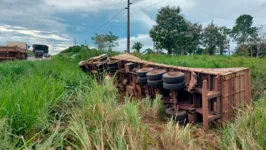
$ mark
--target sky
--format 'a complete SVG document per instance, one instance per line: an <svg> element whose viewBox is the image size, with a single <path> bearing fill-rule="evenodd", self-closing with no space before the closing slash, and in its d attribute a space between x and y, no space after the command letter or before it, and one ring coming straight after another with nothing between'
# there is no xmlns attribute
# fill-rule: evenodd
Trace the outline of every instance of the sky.
<svg viewBox="0 0 266 150"><path fill-rule="evenodd" d="M127 5L127 0L0 0L0 45L5 45L6 41L19 41L26 42L30 45L35 44L45 44L49 45L51 54L56 54L70 46L75 44L75 38L77 44L87 44L92 47L95 47L90 38L96 33L104 34L110 31L119 37L119 46L114 49L117 51L123 51L126 49L127 25L127 11L125 8ZM152 39L149 36L149 32L152 26L156 24L155 19L158 12L163 6L179 6L182 10L182 15L188 20L194 23L201 23L204 27L213 20L216 25L232 28L235 23L235 19L242 14L251 14L254 18L254 26L261 26L266 24L265 13L266 15L266 0L131 0L131 46L136 42L140 42L144 44L144 49L153 47Z"/></svg>

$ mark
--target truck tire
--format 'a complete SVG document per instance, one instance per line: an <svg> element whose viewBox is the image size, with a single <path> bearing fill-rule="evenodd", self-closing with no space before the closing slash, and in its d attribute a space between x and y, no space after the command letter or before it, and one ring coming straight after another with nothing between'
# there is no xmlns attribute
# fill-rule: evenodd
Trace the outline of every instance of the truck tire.
<svg viewBox="0 0 266 150"><path fill-rule="evenodd" d="M172 118L173 120L177 121L182 124L185 124L187 121L188 115L187 111L183 110L177 110L172 107L170 107L165 110L166 115L168 118Z"/></svg>
<svg viewBox="0 0 266 150"><path fill-rule="evenodd" d="M180 83L184 81L185 79L185 77L184 73L180 72L169 72L163 75L163 81L166 83Z"/></svg>
<svg viewBox="0 0 266 150"><path fill-rule="evenodd" d="M125 66L127 68L126 71L128 69L129 72L132 72L135 67L135 64L133 63L126 63Z"/></svg>
<svg viewBox="0 0 266 150"><path fill-rule="evenodd" d="M164 89L172 91L184 89L185 87L185 82L184 81L180 83L171 84L163 82L165 83L163 83L163 87Z"/></svg>
<svg viewBox="0 0 266 150"><path fill-rule="evenodd" d="M152 81L161 80L162 80L163 73L164 75L166 72L166 70L154 70L147 73L147 78Z"/></svg>
<svg viewBox="0 0 266 150"><path fill-rule="evenodd" d="M146 77L146 74L154 69L152 68L144 68L137 70L137 72L136 72L138 77Z"/></svg>
<svg viewBox="0 0 266 150"><path fill-rule="evenodd" d="M148 85L152 87L161 87L163 85L163 81L161 80L151 81L153 80L148 80Z"/></svg>
<svg viewBox="0 0 266 150"><path fill-rule="evenodd" d="M147 78L143 77L138 77L137 79L138 83L143 84L147 84Z"/></svg>

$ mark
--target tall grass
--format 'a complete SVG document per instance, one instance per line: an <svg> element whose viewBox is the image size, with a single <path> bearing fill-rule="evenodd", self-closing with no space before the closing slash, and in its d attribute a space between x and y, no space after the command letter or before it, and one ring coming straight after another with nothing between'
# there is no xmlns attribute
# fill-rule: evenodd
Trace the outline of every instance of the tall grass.
<svg viewBox="0 0 266 150"><path fill-rule="evenodd" d="M46 61L37 61L33 62L29 61L17 61L7 62L0 64L0 77L1 81L0 88L0 118L5 119L5 124L7 124L9 130L6 131L5 135L13 138L8 138L10 143L12 143L18 147L22 145L38 133L45 130L46 133L51 125L58 120L58 116L68 113L67 112L62 106L66 108L65 104L70 102L77 89L81 89L89 83L90 78L81 71L78 67L79 58L71 58L63 56L56 56L52 60ZM96 53L90 52L91 56L99 55ZM61 104L61 108L57 107Z"/></svg>
<svg viewBox="0 0 266 150"><path fill-rule="evenodd" d="M166 131L160 137L162 141L163 148L169 150L184 149L200 149L200 147L196 142L196 141L193 137L192 132L193 134L193 128L189 126L184 127L184 128L172 121L168 123Z"/></svg>
<svg viewBox="0 0 266 150"><path fill-rule="evenodd" d="M220 143L221 149L263 149L266 143L266 125L265 127L266 121L266 102L265 98L263 98L259 100L254 104L254 107L249 107L245 110L240 110L238 116L234 122L229 124L221 131L221 135L218 138Z"/></svg>
<svg viewBox="0 0 266 150"><path fill-rule="evenodd" d="M91 87L81 93L79 98L83 100L84 103L82 108L74 113L70 122L69 129L69 134L75 138L68 141L75 141L71 144L77 149L126 149L129 141L133 145L137 146L136 141L140 140L137 133L140 129L139 122L138 111L137 106L132 103L127 103L123 106L119 105L118 97L118 93L117 89L113 86L112 81L107 80L103 83L104 85L100 85L96 82L93 82ZM127 138L126 134L129 137L134 136L131 138Z"/></svg>
<svg viewBox="0 0 266 150"><path fill-rule="evenodd" d="M141 101L131 100L125 96L125 104L121 105L118 99L118 91L113 85L112 80L107 80L101 86L96 82L92 82L91 89L89 86L86 92L82 90L79 99L83 99L84 103L81 109L74 111L68 126L69 131L65 139L70 143L69 145L76 149L116 149L120 150L129 149L175 149L179 147L183 149L196 147L192 134L193 129L189 126L186 127L176 126L171 123L167 124L163 122L157 125L151 120L147 119L148 116L150 119L159 120L159 115L161 112L161 105L162 107L160 96L156 98L152 104L147 98ZM153 131L157 128L161 128L162 130Z"/></svg>

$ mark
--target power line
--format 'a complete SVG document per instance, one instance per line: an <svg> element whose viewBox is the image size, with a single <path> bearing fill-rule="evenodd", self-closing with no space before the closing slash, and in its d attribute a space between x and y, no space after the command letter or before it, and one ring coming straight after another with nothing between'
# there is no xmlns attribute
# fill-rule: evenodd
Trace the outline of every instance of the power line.
<svg viewBox="0 0 266 150"><path fill-rule="evenodd" d="M146 0L137 0L132 3L135 4Z"/></svg>
<svg viewBox="0 0 266 150"><path fill-rule="evenodd" d="M97 27L96 31L100 30L100 29L111 21L124 11L124 9L121 10L114 16L103 24L98 28Z"/></svg>
<svg viewBox="0 0 266 150"><path fill-rule="evenodd" d="M154 6L164 1L161 0L159 1L158 1L146 7L132 13L137 13L144 10Z"/></svg>
<svg viewBox="0 0 266 150"><path fill-rule="evenodd" d="M121 4L123 0L120 0L119 2L111 6L115 6L114 7L110 9L115 9L113 11ZM94 23L91 28L91 29L95 29L96 28L96 24L98 23ZM106 11L106 14L105 12L103 16L108 16L106 15L110 14L110 12ZM112 13L112 12L111 11L111 13ZM91 31L92 33L92 30Z"/></svg>
<svg viewBox="0 0 266 150"><path fill-rule="evenodd" d="M159 1L158 1L146 7L142 8L141 9L136 11L132 13L130 13L131 15L145 10L156 5L157 5L163 1L161 0ZM120 21L124 20L128 17L127 16L119 20ZM116 26L117 25L113 25L113 26L110 27L112 28ZM142 1L143 0L140 0L136 2Z"/></svg>
<svg viewBox="0 0 266 150"><path fill-rule="evenodd" d="M117 8L119 5L120 4L121 4L123 0L120 0L120 2L116 4L114 8L113 9Z"/></svg>

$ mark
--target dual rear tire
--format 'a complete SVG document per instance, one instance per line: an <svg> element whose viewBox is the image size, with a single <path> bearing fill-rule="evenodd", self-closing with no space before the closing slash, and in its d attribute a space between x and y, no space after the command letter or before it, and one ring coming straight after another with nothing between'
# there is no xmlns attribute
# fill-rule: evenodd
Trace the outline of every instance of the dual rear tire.
<svg viewBox="0 0 266 150"><path fill-rule="evenodd" d="M163 82L162 77L164 73L165 75L166 71L167 70L152 70L154 71L149 71L151 72L147 73L147 76L148 82L147 82L150 87L157 87L155 88L161 87L163 86Z"/></svg>
<svg viewBox="0 0 266 150"><path fill-rule="evenodd" d="M169 72L163 75L163 85L164 89L172 91L182 90L181 89L185 88L185 77L184 73L180 72Z"/></svg>

